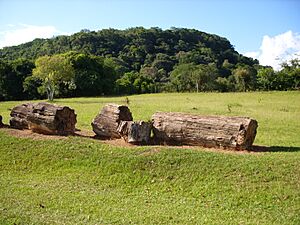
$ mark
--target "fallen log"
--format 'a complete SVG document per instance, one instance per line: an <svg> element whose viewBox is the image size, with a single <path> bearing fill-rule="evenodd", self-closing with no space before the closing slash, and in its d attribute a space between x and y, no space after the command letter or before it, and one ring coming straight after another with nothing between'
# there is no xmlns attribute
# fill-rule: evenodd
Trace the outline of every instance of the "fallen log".
<svg viewBox="0 0 300 225"><path fill-rule="evenodd" d="M11 114L10 125L15 128L22 129L29 129L36 133L51 134L66 135L71 134L75 132L76 116L74 110L68 107L64 106L60 106L53 104L45 103L43 102L34 104L30 103L24 104L17 106L12 109Z"/></svg>
<svg viewBox="0 0 300 225"><path fill-rule="evenodd" d="M27 116L33 109L33 104L31 103L26 103L17 106L12 109L10 115L11 117L9 122L11 127L18 129L29 129L28 125Z"/></svg>
<svg viewBox="0 0 300 225"><path fill-rule="evenodd" d="M97 136L104 138L121 138L121 136L117 130L120 122L123 121L131 121L133 120L132 115L128 107L123 105L112 104L108 104L103 107L101 111L93 120L91 124L94 132L95 132Z"/></svg>
<svg viewBox="0 0 300 225"><path fill-rule="evenodd" d="M215 116L204 116L182 113L169 113L159 112L152 115L154 139L157 143L176 144L198 145L208 147L226 147L238 149L248 149L253 143L256 135L257 121L246 117L237 117Z"/></svg>
<svg viewBox="0 0 300 225"><path fill-rule="evenodd" d="M66 106L59 106L54 104L44 103L37 103L39 104L34 104L32 112L29 113L27 117L29 128L34 132L47 134L51 134L66 135L73 134L75 131L75 125L77 121L76 119L76 115L74 110Z"/></svg>
<svg viewBox="0 0 300 225"><path fill-rule="evenodd" d="M136 144L147 144L150 142L150 138L152 126L152 122L136 121L138 122L130 121L121 121L117 130L120 135L129 143Z"/></svg>

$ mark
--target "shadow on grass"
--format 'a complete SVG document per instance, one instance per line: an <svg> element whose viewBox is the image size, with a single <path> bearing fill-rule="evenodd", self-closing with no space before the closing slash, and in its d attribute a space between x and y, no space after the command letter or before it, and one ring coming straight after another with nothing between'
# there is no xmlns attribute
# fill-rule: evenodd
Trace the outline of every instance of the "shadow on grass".
<svg viewBox="0 0 300 225"><path fill-rule="evenodd" d="M296 147L290 146L291 147L285 146L269 146L271 147L265 146L255 146L255 145L251 147L250 151L257 152L300 152L300 147Z"/></svg>

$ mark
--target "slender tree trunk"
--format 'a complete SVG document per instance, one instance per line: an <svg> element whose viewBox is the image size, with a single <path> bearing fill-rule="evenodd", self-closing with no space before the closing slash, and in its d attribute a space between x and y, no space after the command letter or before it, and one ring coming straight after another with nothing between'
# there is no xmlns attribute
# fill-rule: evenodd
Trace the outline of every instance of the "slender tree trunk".
<svg viewBox="0 0 300 225"><path fill-rule="evenodd" d="M197 94L199 91L199 85L197 81L196 83L196 88Z"/></svg>
<svg viewBox="0 0 300 225"><path fill-rule="evenodd" d="M46 87L47 97L49 101L53 101L54 97L54 87L52 87L51 83L48 81L46 85Z"/></svg>
<svg viewBox="0 0 300 225"><path fill-rule="evenodd" d="M50 93L48 100L49 98L49 101L53 101L54 97L54 90L52 87Z"/></svg>

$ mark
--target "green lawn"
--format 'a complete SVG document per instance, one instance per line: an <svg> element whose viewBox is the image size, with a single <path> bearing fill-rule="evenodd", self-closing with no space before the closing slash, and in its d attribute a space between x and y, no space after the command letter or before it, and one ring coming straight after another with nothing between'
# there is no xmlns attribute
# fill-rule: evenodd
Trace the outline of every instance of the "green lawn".
<svg viewBox="0 0 300 225"><path fill-rule="evenodd" d="M80 137L70 137L60 140L36 140L13 137L0 130L0 224L300 224L300 92L258 92L256 93L215 93L157 94L129 96L131 110L135 119L148 120L155 111L180 111L200 114L237 115L249 116L258 120L259 127L255 145L270 146L269 151L261 153L239 153L207 151L201 148L185 148L147 146L134 148L114 147L97 140ZM102 106L109 102L124 103L125 97L116 98L81 98L56 100L56 104L67 105L75 109L78 116L78 129L91 129L90 123ZM0 115L4 116L4 122L8 122L8 110L21 102L2 102L0 106Z"/></svg>

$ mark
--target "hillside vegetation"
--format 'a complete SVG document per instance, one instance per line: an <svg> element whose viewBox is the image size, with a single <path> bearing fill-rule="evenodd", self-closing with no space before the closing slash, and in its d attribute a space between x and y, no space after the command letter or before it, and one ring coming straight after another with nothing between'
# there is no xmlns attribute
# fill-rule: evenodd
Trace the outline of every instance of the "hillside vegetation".
<svg viewBox="0 0 300 225"><path fill-rule="evenodd" d="M168 92L232 91L267 90L281 90L298 89L300 80L299 71L299 61L295 60L283 64L283 69L276 73L272 68L259 66L258 61L244 56L238 53L226 38L192 29L180 28L173 28L166 30L155 28L147 29L140 27L123 30L107 29L96 31L83 30L70 36L59 36L48 39L39 39L17 46L0 48L0 100L15 100L44 98L48 88L45 80L49 81L51 72L56 70L55 64L51 65L52 58L60 58L60 62L68 62L73 68L72 76L67 76L68 72L59 72L59 78L52 78L52 88L56 97L73 97L111 95ZM35 75L34 69L41 71L38 66L50 68L45 74Z"/></svg>
<svg viewBox="0 0 300 225"><path fill-rule="evenodd" d="M199 114L213 114L249 116L258 120L259 126L255 145L266 146L265 152L240 153L208 150L200 147L190 148L158 146L149 146L130 148L110 145L98 140L77 136L60 139L37 139L14 137L5 129L0 129L0 224L286 224L300 224L300 151L299 98L299 92L284 92L169 94L134 95L129 97L129 106L135 119L149 119L155 111L174 111L191 112ZM86 98L58 99L56 103L74 108L78 115L78 128L91 130L90 122L104 104L109 102L124 103L126 97L108 98ZM0 104L0 113L7 123L9 113L8 109L21 102L5 102Z"/></svg>

